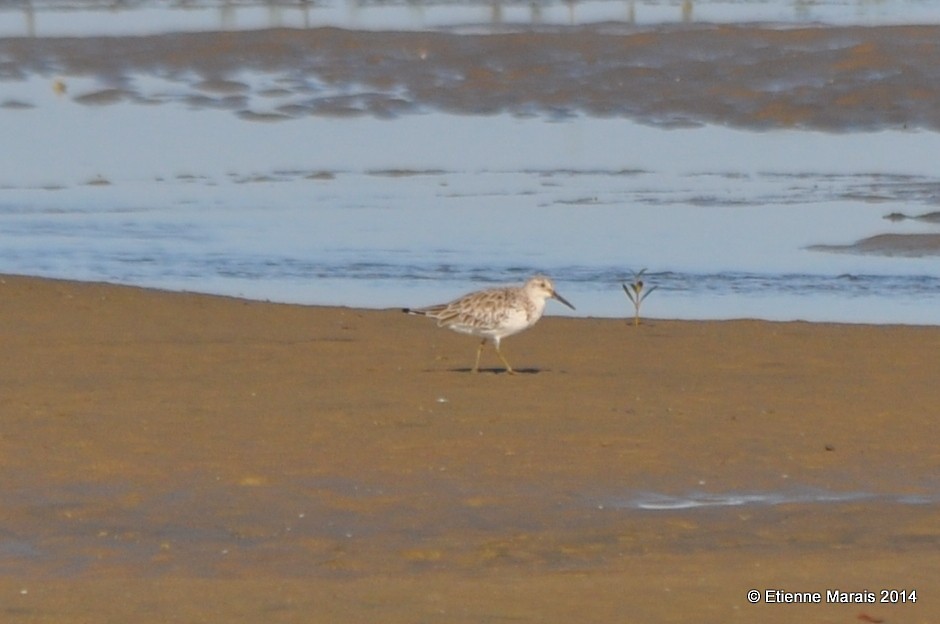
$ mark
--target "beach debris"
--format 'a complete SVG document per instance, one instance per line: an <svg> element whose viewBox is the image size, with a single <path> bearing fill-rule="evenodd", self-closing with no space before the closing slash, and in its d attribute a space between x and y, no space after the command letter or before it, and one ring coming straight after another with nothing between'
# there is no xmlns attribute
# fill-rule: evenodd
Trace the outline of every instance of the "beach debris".
<svg viewBox="0 0 940 624"><path fill-rule="evenodd" d="M643 302L658 286L654 286L647 288L642 278L647 269L645 268L637 272L633 270L633 282L629 284L624 283L622 286L627 296L634 306L634 326L638 326L640 322L640 309Z"/></svg>

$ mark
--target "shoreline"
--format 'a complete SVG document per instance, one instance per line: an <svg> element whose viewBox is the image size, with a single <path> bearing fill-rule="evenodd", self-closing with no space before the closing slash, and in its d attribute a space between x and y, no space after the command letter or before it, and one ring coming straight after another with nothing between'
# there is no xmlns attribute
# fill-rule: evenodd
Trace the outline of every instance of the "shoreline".
<svg viewBox="0 0 940 624"><path fill-rule="evenodd" d="M285 305L126 287L5 276L1 282L0 333L6 356L0 363L5 425L0 444L6 563L0 570L0 593L10 596L10 621L78 622L111 617L145 623L198 617L221 622L413 621L422 617L467 623L506 618L547 622L649 620L793 621L843 622L863 614L875 619L930 622L940 614L929 594L940 567L931 545L940 540L939 459L932 434L940 391L933 379L940 328L799 323L651 321L635 329L622 321L549 317L503 344L519 375L504 375L493 353L484 352L483 373L471 375L476 342L399 312ZM807 491L842 493L865 491L888 498L650 510L615 506L637 491L675 496ZM916 589L922 598L915 604L748 604L745 593L752 588L798 592Z"/></svg>
<svg viewBox="0 0 940 624"><path fill-rule="evenodd" d="M143 285L103 281L99 279L75 279L0 272L0 286L5 278L44 281L141 290L173 295L198 296L280 306L298 306L306 308L329 309L366 312L389 312L400 311L402 307L427 305L452 299L474 290L505 284L522 283L521 280L494 283L484 282L457 288L441 289L440 293L420 290L421 297L411 297L398 302L386 303L373 307L355 303L345 304L282 300L261 295L253 296L249 294L193 290L151 285ZM694 318L647 315L641 312L641 324L650 324L658 322L673 323L712 323L763 322L776 324L799 323L860 327L892 327L931 328L940 327L940 322L935 323L919 320L894 320L882 322L863 318L859 320L846 319L814 318L810 315L791 318L769 318L760 314L735 316L721 316ZM549 305L545 313L545 318L559 318L633 323L633 310L629 301L616 286L612 286L610 294L611 299L622 299L622 313L617 315L580 315L580 310L574 313L560 306ZM701 297L689 292L683 296L687 299L708 301L708 297ZM768 303L758 302L756 310L765 310L772 306ZM588 299L596 301L599 295L587 292ZM367 296L358 290L355 298L361 299ZM857 296L853 297L845 296L846 301L859 300ZM648 304L641 309L646 310L653 306Z"/></svg>

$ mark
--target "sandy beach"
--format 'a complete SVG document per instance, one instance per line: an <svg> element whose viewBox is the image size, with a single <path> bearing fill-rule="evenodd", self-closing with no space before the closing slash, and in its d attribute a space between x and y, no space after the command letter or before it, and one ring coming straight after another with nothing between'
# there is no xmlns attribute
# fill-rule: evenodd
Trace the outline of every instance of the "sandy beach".
<svg viewBox="0 0 940 624"><path fill-rule="evenodd" d="M521 374L503 375L493 352L484 354L484 372L470 374L476 342L399 312L281 305L218 297L8 276L0 279L2 437L0 611L5 622L622 622L936 622L940 614L936 593L940 569L939 456L934 431L940 392L935 376L940 327L647 320L637 328L622 320L544 318L533 330L505 341L506 354ZM820 593L822 604L766 604L769 597ZM831 590L872 597L875 603L831 603ZM700 507L647 504L651 501L713 501ZM746 599L752 588L761 592L758 605Z"/></svg>

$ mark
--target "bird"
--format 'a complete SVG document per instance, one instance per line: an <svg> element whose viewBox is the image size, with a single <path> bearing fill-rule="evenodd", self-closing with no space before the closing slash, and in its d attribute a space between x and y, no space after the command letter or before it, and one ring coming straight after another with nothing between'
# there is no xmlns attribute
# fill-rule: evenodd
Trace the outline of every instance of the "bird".
<svg viewBox="0 0 940 624"><path fill-rule="evenodd" d="M402 312L436 319L437 325L457 332L482 338L478 348L473 372L477 374L483 349L488 341L492 343L508 374L515 374L513 368L500 350L500 343L502 339L532 327L542 316L548 299L555 299L573 310L574 306L554 290L553 280L543 275L532 276L524 285L495 287L468 293L450 302L421 308L403 308Z"/></svg>

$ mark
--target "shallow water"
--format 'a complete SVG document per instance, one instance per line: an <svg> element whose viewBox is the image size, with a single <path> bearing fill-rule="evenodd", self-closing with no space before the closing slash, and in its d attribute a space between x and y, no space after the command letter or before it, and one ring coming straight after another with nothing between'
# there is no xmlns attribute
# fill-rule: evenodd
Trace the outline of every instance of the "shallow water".
<svg viewBox="0 0 940 624"><path fill-rule="evenodd" d="M0 271L106 281L306 303L391 307L433 302L482 284L519 280L536 270L551 273L582 315L621 316L630 306L619 285L632 279L632 271L647 268L646 282L659 288L644 304L651 316L686 318L756 317L854 321L935 323L940 281L935 258L825 253L807 249L815 244L844 244L884 232L919 233L936 231L936 224L914 220L888 221L883 216L895 211L926 212L939 184L927 155L940 151L940 135L929 132L886 132L839 135L802 132L753 133L715 127L677 130L659 129L620 120L580 119L558 123L537 119L423 114L394 120L313 118L301 123L265 124L246 122L223 111L118 104L99 109L56 98L41 80L16 84L36 108L3 113L0 125L13 143L32 147L5 163L0 218Z"/></svg>
<svg viewBox="0 0 940 624"><path fill-rule="evenodd" d="M651 492L641 493L629 498L600 505L616 509L647 511L673 511L709 508L787 505L794 504L835 504L861 502L872 502L899 505L923 505L936 504L937 500L931 497L916 495L878 495L867 492L834 492L822 490L790 490L770 492L742 492L720 493L695 492L684 495L670 495Z"/></svg>
<svg viewBox="0 0 940 624"><path fill-rule="evenodd" d="M36 39L0 39L0 127L5 145L0 162L0 271L316 304L395 307L436 303L480 286L548 272L582 315L618 317L633 312L620 286L644 267L646 284L658 288L643 305L643 315L672 318L757 318L937 324L940 283L938 225L930 219L886 220L892 212L913 216L934 212L940 201L938 154L935 30L830 28L791 29L806 23L935 23L929 5L916 2L794 4L757 1L740 3L696 2L684 19L680 3L629 3L637 18L594 26L545 28L552 18L485 39L409 22L409 32L250 30L260 24L239 19L206 27L237 32L192 34L206 14L251 11L290 16L298 7L137 4L109 12L97 3L33 3ZM652 82L617 82L624 43L635 68L651 72ZM395 5L342 6L357 18L377 9L411 20L414 9ZM769 28L669 25L680 22L778 20ZM460 11L478 6L427 5L420 10L454 12L452 26L478 24ZM54 23L64 15L85 37L62 40ZM0 13L0 27L14 34L18 12ZM871 107L885 88L895 93L893 106ZM170 33L144 37L126 24L153 24L146 32ZM579 14L596 4L567 5ZM496 64L481 74L480 58ZM140 19L153 11L166 21Z"/></svg>
<svg viewBox="0 0 940 624"><path fill-rule="evenodd" d="M564 25L616 22L644 25L668 23L817 23L849 25L936 23L940 11L931 0L664 0L597 0L558 2L411 2L350 0L326 2L244 0L240 1L124 1L117 3L104 0L29 0L0 6L0 36L81 36L126 34L135 35L182 31L239 30L280 27L303 28L331 26L361 30L430 30L451 29L474 30L551 24Z"/></svg>

